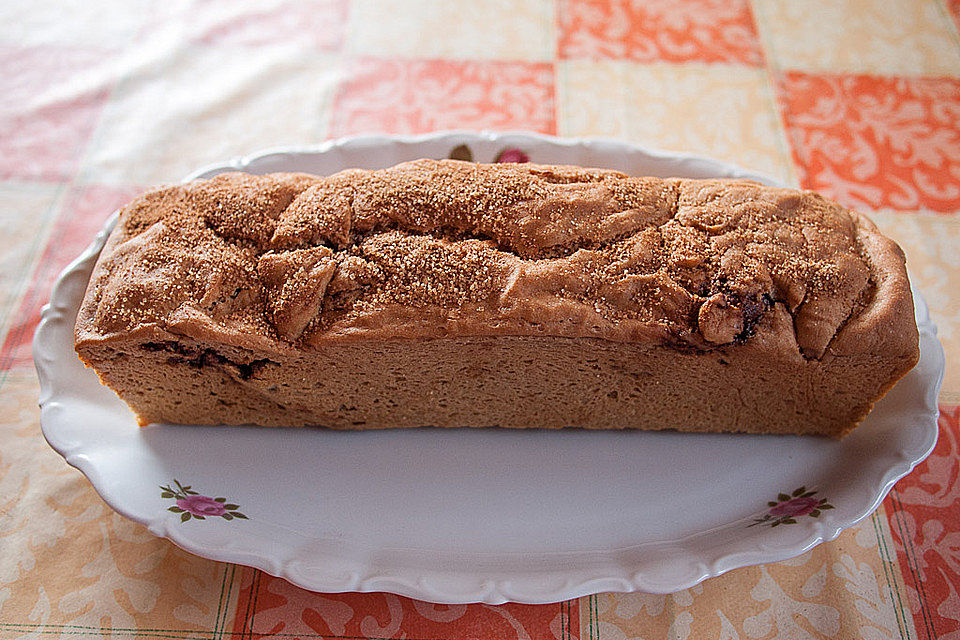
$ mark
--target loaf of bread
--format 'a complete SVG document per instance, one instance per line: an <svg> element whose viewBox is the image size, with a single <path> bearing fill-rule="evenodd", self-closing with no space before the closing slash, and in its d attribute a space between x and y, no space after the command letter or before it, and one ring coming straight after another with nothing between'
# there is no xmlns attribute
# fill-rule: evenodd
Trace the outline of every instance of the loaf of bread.
<svg viewBox="0 0 960 640"><path fill-rule="evenodd" d="M76 323L76 351L133 410L141 423L312 425L341 429L402 427L623 428L843 436L863 419L877 400L918 361L918 334L903 253L866 218L812 192L768 187L745 181L651 178L577 167L420 160L377 171L349 170L330 176L232 173L148 192L124 207L92 274Z"/></svg>

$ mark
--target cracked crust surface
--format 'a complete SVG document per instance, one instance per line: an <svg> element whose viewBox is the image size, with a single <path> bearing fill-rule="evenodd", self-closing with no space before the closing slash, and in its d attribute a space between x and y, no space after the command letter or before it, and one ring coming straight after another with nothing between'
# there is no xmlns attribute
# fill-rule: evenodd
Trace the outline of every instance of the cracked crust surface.
<svg viewBox="0 0 960 640"><path fill-rule="evenodd" d="M377 171L350 170L328 177L294 174L253 175L234 173L149 192L125 207L95 269L77 323L77 351L144 331L243 349L265 357L382 341L521 336L597 340L665 348L684 354L737 353L809 363L849 358L897 360L897 379L917 361L917 336L902 252L865 218L811 192L767 187L745 181L636 178L613 171L573 167L420 160Z"/></svg>

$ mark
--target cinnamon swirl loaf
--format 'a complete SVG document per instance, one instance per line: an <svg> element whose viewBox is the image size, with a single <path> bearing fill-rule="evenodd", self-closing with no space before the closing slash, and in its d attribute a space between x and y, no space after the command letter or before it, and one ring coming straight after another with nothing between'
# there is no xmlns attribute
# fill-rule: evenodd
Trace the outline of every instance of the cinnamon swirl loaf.
<svg viewBox="0 0 960 640"><path fill-rule="evenodd" d="M636 178L613 171L573 167L421 160L378 171L350 170L328 177L299 174L231 174L151 191L126 205L96 264L76 323L76 351L134 410L140 423L245 424L363 429L391 427L630 428L842 436L856 426L884 393L918 361L918 335L902 251L866 218L812 192L768 187L746 181Z"/></svg>

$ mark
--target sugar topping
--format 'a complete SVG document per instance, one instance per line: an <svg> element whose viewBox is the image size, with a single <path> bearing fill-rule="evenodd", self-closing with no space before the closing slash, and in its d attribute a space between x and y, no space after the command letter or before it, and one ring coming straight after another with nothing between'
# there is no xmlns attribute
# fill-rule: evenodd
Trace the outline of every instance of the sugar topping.
<svg viewBox="0 0 960 640"><path fill-rule="evenodd" d="M306 348L329 340L362 338L432 338L455 335L548 335L648 341L704 350L749 341L771 310L779 309L793 317L796 345L807 358L820 358L838 329L854 315L873 290L871 269L857 240L857 221L848 211L812 192L767 187L744 181L668 179L627 176L614 171L573 167L421 160L378 171L350 170L326 178L301 174L252 175L235 173L146 193L126 206L98 270L95 328L106 335L154 322L176 333L201 324L243 339L271 340Z"/></svg>

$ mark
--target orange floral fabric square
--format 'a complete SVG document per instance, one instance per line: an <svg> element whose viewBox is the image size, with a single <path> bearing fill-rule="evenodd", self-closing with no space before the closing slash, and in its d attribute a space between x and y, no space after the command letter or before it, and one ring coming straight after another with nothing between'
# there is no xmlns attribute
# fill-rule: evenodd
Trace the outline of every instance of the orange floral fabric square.
<svg viewBox="0 0 960 640"><path fill-rule="evenodd" d="M919 637L942 638L960 636L960 521L960 407L945 407L941 405L939 440L932 454L909 475L899 481L884 502L899 563L903 571L908 603L913 615Z"/></svg>
<svg viewBox="0 0 960 640"><path fill-rule="evenodd" d="M785 121L802 185L807 188L818 190L850 207L951 212L960 210L960 80L951 78L901 78L852 75L811 75L792 71L782 76L780 86Z"/></svg>
<svg viewBox="0 0 960 640"><path fill-rule="evenodd" d="M304 638L405 638L412 640L447 638L494 640L511 640L517 638L532 638L538 640L578 640L580 633L577 600L548 605L524 605L511 603L495 606L482 604L454 605L433 604L386 593L319 594L301 589L282 579L251 569L244 569L233 628L240 637L255 640L263 637Z"/></svg>
<svg viewBox="0 0 960 640"><path fill-rule="evenodd" d="M523 129L546 133L555 133L553 66L545 63L457 61L447 60L409 61L366 58L355 61L346 74L348 80L342 85L334 106L333 134L338 135L368 132L419 133L443 129Z"/></svg>
<svg viewBox="0 0 960 640"><path fill-rule="evenodd" d="M669 0L655 0L637 3L626 0L562 0L559 6L559 55L564 58L622 58L638 61L679 61L729 62L760 65L763 60L756 30L748 2L741 0L698 0L680 3Z"/></svg>
<svg viewBox="0 0 960 640"><path fill-rule="evenodd" d="M960 0L947 0L946 4L949 12L955 23L959 31L960 29Z"/></svg>

